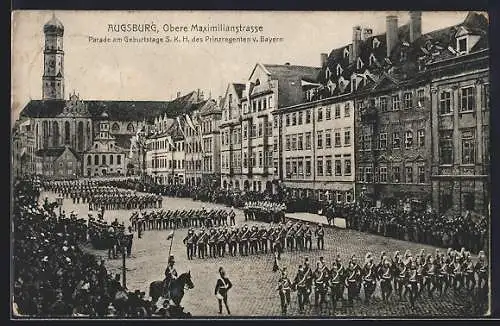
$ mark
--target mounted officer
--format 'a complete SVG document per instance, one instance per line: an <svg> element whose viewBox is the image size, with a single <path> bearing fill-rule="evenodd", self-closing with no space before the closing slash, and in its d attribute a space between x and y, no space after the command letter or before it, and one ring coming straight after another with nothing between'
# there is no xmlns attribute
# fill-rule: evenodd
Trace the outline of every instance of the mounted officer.
<svg viewBox="0 0 500 326"><path fill-rule="evenodd" d="M175 260L173 255L170 255L169 259L168 260L168 264L165 270L164 292L164 296L169 299L170 299L170 294L171 284L173 280L177 279L178 275L176 270L174 266L175 264Z"/></svg>

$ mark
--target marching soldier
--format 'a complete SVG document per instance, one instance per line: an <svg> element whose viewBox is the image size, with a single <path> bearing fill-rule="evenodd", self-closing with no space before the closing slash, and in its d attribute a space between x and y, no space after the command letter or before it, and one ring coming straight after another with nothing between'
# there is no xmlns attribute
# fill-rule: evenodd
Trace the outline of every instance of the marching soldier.
<svg viewBox="0 0 500 326"><path fill-rule="evenodd" d="M327 284L326 283L328 276L326 269L326 267L322 262L318 262L316 269L313 274L315 291L315 307L318 307L318 300L319 302L319 308L321 309L322 305L327 302L326 301Z"/></svg>
<svg viewBox="0 0 500 326"><path fill-rule="evenodd" d="M306 278L306 288L305 299L305 303L310 305L310 295L312 291L313 279L313 272L310 266L308 257L305 257L304 262L304 267Z"/></svg>
<svg viewBox="0 0 500 326"><path fill-rule="evenodd" d="M353 301L356 296L357 284L357 272L358 272L354 261L351 259L348 266L347 271L346 269L347 276L345 280L345 284L347 288L348 292L348 305L352 307L353 305Z"/></svg>
<svg viewBox="0 0 500 326"><path fill-rule="evenodd" d="M209 236L205 230L203 226L200 232L200 235L197 241L198 249L198 258L204 259L206 256L207 244Z"/></svg>
<svg viewBox="0 0 500 326"><path fill-rule="evenodd" d="M291 300L290 295L291 287L291 283L289 279L287 274L286 267L284 267L281 271L281 276L278 282L278 286L276 290L279 292L280 297L282 314L286 314L287 312L287 308L290 303Z"/></svg>
<svg viewBox="0 0 500 326"><path fill-rule="evenodd" d="M297 291L298 302L299 306L299 312L302 313L304 312L304 306L306 302L307 292L307 280L308 276L302 265L299 265L299 268L294 280L293 284Z"/></svg>
<svg viewBox="0 0 500 326"><path fill-rule="evenodd" d="M235 220L235 215L236 215L234 211L234 207L232 206L230 211L229 214L229 224L232 226L236 225Z"/></svg>
<svg viewBox="0 0 500 326"><path fill-rule="evenodd" d="M315 234L317 238L317 247L319 250L323 250L324 248L324 230L322 226L322 224L319 224L317 229L315 232Z"/></svg>
<svg viewBox="0 0 500 326"><path fill-rule="evenodd" d="M248 255L249 239L249 230L247 225L245 224L242 229L240 233L239 239L240 249L240 255L242 256L246 256Z"/></svg>
<svg viewBox="0 0 500 326"><path fill-rule="evenodd" d="M286 245L288 250L293 251L294 247L295 232L294 227L293 225L292 225L286 234Z"/></svg>
<svg viewBox="0 0 500 326"><path fill-rule="evenodd" d="M389 299L392 291L391 278L392 280L392 271L390 262L388 258L384 256L383 255L383 260L382 265L379 270L380 280L381 278L380 284L382 296L382 300L387 303Z"/></svg>
<svg viewBox="0 0 500 326"><path fill-rule="evenodd" d="M304 233L305 241L305 249L308 250L306 249L312 250L312 230L311 230L309 225L308 224Z"/></svg>
<svg viewBox="0 0 500 326"><path fill-rule="evenodd" d="M184 244L186 244L187 250L187 256L188 260L192 260L193 259L194 251L194 244L196 240L195 237L195 233L193 229L191 228L190 228L187 235L183 241Z"/></svg>
<svg viewBox="0 0 500 326"><path fill-rule="evenodd" d="M373 258L370 253L368 253L365 258L365 264L363 268L363 275L365 298L365 303L369 303L372 296L375 290L376 284L376 279L375 266L373 262Z"/></svg>
<svg viewBox="0 0 500 326"><path fill-rule="evenodd" d="M412 260L407 264L409 265L408 272L408 282L407 286L409 290L409 300L412 307L414 309L416 297L418 292L417 277L417 267L416 262Z"/></svg>
<svg viewBox="0 0 500 326"><path fill-rule="evenodd" d="M220 232L218 236L217 243L218 256L223 258L226 250L227 232L227 228L226 230L220 230Z"/></svg>
<svg viewBox="0 0 500 326"><path fill-rule="evenodd" d="M258 250L258 230L257 226L253 225L251 229L249 238L250 242L250 254L257 254Z"/></svg>
<svg viewBox="0 0 500 326"><path fill-rule="evenodd" d="M238 234L238 230L237 228L232 230L230 235L229 238L229 252L231 256L235 257L237 252Z"/></svg>

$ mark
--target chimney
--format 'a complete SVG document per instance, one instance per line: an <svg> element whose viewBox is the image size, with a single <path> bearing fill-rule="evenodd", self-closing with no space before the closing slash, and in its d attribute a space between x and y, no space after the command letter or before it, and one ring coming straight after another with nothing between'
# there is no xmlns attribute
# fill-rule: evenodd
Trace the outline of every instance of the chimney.
<svg viewBox="0 0 500 326"><path fill-rule="evenodd" d="M290 63L288 62L285 63L286 66L290 66Z"/></svg>
<svg viewBox="0 0 500 326"><path fill-rule="evenodd" d="M328 57L328 54L326 53L321 53L320 55L320 59L321 67L322 67L326 66Z"/></svg>
<svg viewBox="0 0 500 326"><path fill-rule="evenodd" d="M219 96L218 99L218 104L221 105L222 105L222 96Z"/></svg>
<svg viewBox="0 0 500 326"><path fill-rule="evenodd" d="M414 42L416 40L420 37L422 33L422 28L421 30L422 24L422 13L419 11L411 11L409 12L410 20L410 43Z"/></svg>
<svg viewBox="0 0 500 326"><path fill-rule="evenodd" d="M176 98L180 98L181 94L180 90L179 92L178 90Z"/></svg>
<svg viewBox="0 0 500 326"><path fill-rule="evenodd" d="M199 101L204 101L204 92L202 91L200 91L199 96Z"/></svg>
<svg viewBox="0 0 500 326"><path fill-rule="evenodd" d="M356 61L359 55L359 51L361 42L361 27L359 26L355 26L353 27L352 48L349 54L349 63L352 63Z"/></svg>
<svg viewBox="0 0 500 326"><path fill-rule="evenodd" d="M393 15L391 15L386 17L386 29L387 57L390 57L392 51L397 43L398 39L398 17Z"/></svg>
<svg viewBox="0 0 500 326"><path fill-rule="evenodd" d="M362 35L362 41L365 41L372 36L373 32L374 31L370 28L363 28Z"/></svg>

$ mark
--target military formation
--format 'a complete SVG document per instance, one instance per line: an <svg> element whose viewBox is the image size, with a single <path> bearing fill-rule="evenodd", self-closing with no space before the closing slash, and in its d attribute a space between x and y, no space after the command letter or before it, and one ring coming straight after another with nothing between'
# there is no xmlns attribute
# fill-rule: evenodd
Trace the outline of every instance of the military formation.
<svg viewBox="0 0 500 326"><path fill-rule="evenodd" d="M384 252L380 253L380 258L375 257L370 253L366 254L364 264L360 264L358 259L354 254L345 265L338 254L330 266L321 256L314 269L307 257L299 267L294 279L289 278L286 268L280 268L281 274L276 289L280 294L282 313L286 315L290 300L291 291L297 291L299 313L303 313L306 306L322 311L326 310L335 314L340 303L345 313L347 307L352 307L355 301L361 301L361 288L364 293L364 303L368 304L373 301L376 288L380 287L382 301L386 303L397 300L401 301L408 299L413 308L417 300L425 295L433 299L435 295L440 296L450 291L454 293L464 292L470 296L477 292L479 300L486 300L488 291L488 262L483 250L479 253L477 259L473 259L470 253L463 248L459 251L450 249L445 253L437 249L434 254L426 254L423 249L414 257L408 249L403 255L398 251L391 257ZM311 295L314 291L314 305L311 304Z"/></svg>
<svg viewBox="0 0 500 326"><path fill-rule="evenodd" d="M133 212L130 218L132 229L141 235L143 231L152 230L161 230L176 229L194 227L205 227L224 226L235 225L235 214L234 209L229 210L223 209L214 209L206 210L204 207L200 209L180 210L165 210L163 209L147 211L137 211Z"/></svg>
<svg viewBox="0 0 500 326"><path fill-rule="evenodd" d="M64 198L71 198L74 204L85 203L89 205L89 210L95 210L103 208L107 210L130 209L153 209L162 207L162 196L154 194L139 194L135 191L131 190L126 190L113 186L107 185L101 181L85 180L66 180L64 181L45 181L41 184L45 190L53 191Z"/></svg>
<svg viewBox="0 0 500 326"><path fill-rule="evenodd" d="M285 222L285 217L286 205L282 203L278 203L267 201L247 201L244 205L243 210L245 218L245 221L252 220L277 223L281 221Z"/></svg>
<svg viewBox="0 0 500 326"><path fill-rule="evenodd" d="M255 225L250 226L246 224L240 227L223 225L225 226L203 227L196 232L192 226L188 231L186 236L183 241L186 246L187 258L190 260L196 257L201 259L233 256L244 256L261 254L274 253L279 257L285 249L292 251L297 250L301 251L312 250L313 237L316 238L317 249L324 249L324 230L322 224L313 229L308 223L297 222L285 224L281 222L277 224L271 224L259 226Z"/></svg>
<svg viewBox="0 0 500 326"><path fill-rule="evenodd" d="M133 239L133 235L131 227L126 230L124 223L119 223L117 219L110 223L104 220L102 211L97 213L97 218L94 218L93 214L89 212L88 225L88 238L90 242L95 249L108 250L108 259L116 259L119 253L125 252L130 258Z"/></svg>

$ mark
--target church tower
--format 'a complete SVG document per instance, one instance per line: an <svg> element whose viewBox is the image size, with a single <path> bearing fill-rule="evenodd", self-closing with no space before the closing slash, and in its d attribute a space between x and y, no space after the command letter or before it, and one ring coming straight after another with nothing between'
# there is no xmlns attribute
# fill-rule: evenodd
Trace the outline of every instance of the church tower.
<svg viewBox="0 0 500 326"><path fill-rule="evenodd" d="M43 83L42 87L44 100L49 99L64 99L64 62L63 41L64 27L60 21L53 15L50 21L45 24L43 28L45 37L44 58L44 73L42 79Z"/></svg>

